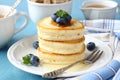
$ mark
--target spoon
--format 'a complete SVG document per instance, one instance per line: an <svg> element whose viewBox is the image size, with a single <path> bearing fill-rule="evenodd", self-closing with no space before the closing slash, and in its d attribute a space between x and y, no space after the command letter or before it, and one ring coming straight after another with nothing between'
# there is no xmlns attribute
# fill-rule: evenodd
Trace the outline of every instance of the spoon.
<svg viewBox="0 0 120 80"><path fill-rule="evenodd" d="M5 18L10 15L10 12L11 14L14 10L15 9L16 9L21 2L21 0L17 0L14 4L11 9L4 17Z"/></svg>

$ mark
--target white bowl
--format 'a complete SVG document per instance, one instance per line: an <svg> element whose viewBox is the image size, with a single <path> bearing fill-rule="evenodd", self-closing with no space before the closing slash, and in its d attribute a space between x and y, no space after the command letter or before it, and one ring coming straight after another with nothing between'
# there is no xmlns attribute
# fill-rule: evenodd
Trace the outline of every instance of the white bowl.
<svg viewBox="0 0 120 80"><path fill-rule="evenodd" d="M29 0L27 0L28 4L28 9L30 17L34 23L38 23L38 21L45 17L49 16L56 12L56 11L61 9L66 11L70 14L71 13L72 5L72 0L68 2L57 4L46 4L33 2Z"/></svg>

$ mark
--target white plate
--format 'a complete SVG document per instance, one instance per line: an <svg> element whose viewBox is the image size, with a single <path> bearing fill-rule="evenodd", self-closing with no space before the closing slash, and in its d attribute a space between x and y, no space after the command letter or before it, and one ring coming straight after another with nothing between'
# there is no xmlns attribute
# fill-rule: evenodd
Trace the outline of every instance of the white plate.
<svg viewBox="0 0 120 80"><path fill-rule="evenodd" d="M7 56L10 62L16 67L22 70L33 74L42 75L48 71L44 70L42 69L44 68L39 67L27 66L23 64L22 63L22 57L30 53L36 54L37 50L36 52L36 48L35 50L32 45L35 40L36 42L37 38L36 36L31 36L33 37L27 37L17 42L10 47L8 51ZM85 36L85 40L86 38L85 42L86 44L91 41L94 42L95 42L95 43L100 49L104 51L104 53L98 61L97 61L88 68L84 70L75 72L64 73L59 76L60 77L66 77L79 75L93 71L100 68L104 66L111 60L113 55L111 50L106 44L101 41L91 37L87 36Z"/></svg>

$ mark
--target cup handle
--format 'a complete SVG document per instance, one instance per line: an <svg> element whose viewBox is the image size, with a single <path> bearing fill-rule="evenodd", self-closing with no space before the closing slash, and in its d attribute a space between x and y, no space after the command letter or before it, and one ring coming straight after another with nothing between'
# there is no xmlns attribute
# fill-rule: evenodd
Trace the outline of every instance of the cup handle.
<svg viewBox="0 0 120 80"><path fill-rule="evenodd" d="M26 13L20 12L21 13L16 13L16 21L22 16L26 17L25 18L25 19L24 23L15 30L15 34L19 32L25 28L29 22L29 17Z"/></svg>

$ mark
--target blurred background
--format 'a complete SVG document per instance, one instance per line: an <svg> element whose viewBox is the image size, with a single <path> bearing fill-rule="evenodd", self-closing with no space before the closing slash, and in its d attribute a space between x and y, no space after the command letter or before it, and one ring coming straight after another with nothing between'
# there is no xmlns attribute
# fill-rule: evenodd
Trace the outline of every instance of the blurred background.
<svg viewBox="0 0 120 80"><path fill-rule="evenodd" d="M85 0L73 0L72 13L73 18L74 18L79 20L84 19L83 13L81 12L80 7L84 1L87 1ZM22 0L22 1L21 5L16 9L19 11L23 11L28 13L27 6L27 1L26 0ZM8 1L6 0L0 0L0 4L8 5L12 6L13 4L16 0L10 0L8 4ZM116 17L116 19L120 19L120 12ZM112 0L118 2L120 5L120 0Z"/></svg>

